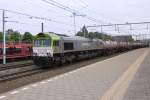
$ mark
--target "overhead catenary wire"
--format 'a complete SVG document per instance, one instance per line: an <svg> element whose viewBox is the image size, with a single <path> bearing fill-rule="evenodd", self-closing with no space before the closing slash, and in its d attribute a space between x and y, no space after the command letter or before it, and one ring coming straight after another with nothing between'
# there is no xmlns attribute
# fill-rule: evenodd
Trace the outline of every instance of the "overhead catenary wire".
<svg viewBox="0 0 150 100"><path fill-rule="evenodd" d="M73 3L70 5L66 3L63 4L67 4L69 6L75 8L73 9L78 9L78 11L80 11L85 9L89 6L80 0L75 0L71 1ZM74 4L78 4L79 5L74 5ZM69 1L70 1L71 0L69 0ZM69 2L68 1L68 3L69 3ZM76 7L77 6L79 7Z"/></svg>
<svg viewBox="0 0 150 100"><path fill-rule="evenodd" d="M35 19L48 21L53 22L60 24L66 25L69 26L74 26L71 24L67 23L54 20L51 19L46 17L41 17L28 14L24 13L21 13L16 11L3 9L0 9L0 10L4 10L8 12L16 14L25 16L31 19Z"/></svg>
<svg viewBox="0 0 150 100"><path fill-rule="evenodd" d="M81 0L77 0L80 2L86 6L84 7L88 7L88 5L89 4L85 3L85 1Z"/></svg>
<svg viewBox="0 0 150 100"><path fill-rule="evenodd" d="M34 7L37 6L43 10L44 10L43 14L40 15L43 15L48 12L50 12L48 11L52 12L56 14L58 14L60 13L55 10L57 9L50 9L46 7L48 6L42 5L46 3L42 2L38 3L40 2L34 2L37 0L33 1L35 0L23 0L24 3L25 1L25 3L30 5L33 6L34 4ZM69 17L68 15L64 14L62 15L54 15L57 17L64 17L68 16ZM33 10L33 9L34 8L30 9Z"/></svg>
<svg viewBox="0 0 150 100"><path fill-rule="evenodd" d="M117 24L106 24L100 25L96 25L86 26L89 27L99 27L104 26L102 27L109 26L113 26L117 25L118 26L122 26L127 25L125 26L130 25L135 25L146 24L150 24L150 22L136 22L134 23L129 23Z"/></svg>
<svg viewBox="0 0 150 100"><path fill-rule="evenodd" d="M34 27L41 27L41 25L39 24L40 25L28 23L24 22L16 21L17 24L22 25L26 25ZM58 27L54 27L55 29L53 29L57 31L56 29L62 30L64 30L64 28ZM50 29L50 26L49 25L45 25L43 26ZM48 32L52 32L54 30L49 30ZM25 30L24 32L26 32ZM64 32L63 34L65 34ZM57 33L57 32L56 31L56 33Z"/></svg>
<svg viewBox="0 0 150 100"><path fill-rule="evenodd" d="M48 23L51 22L52 25L52 21L54 23L65 25L68 27L73 27L73 25L71 24L65 23L60 21L54 20L46 20L44 18L50 19L46 17L41 17L35 16L25 13L21 13L17 11L8 10L4 9L0 9L1 10L3 11L4 10L8 12L10 12L14 14L25 16L26 17L30 19L28 20L32 19L31 20L35 19L39 20L43 20L47 21L44 23L48 25L43 25L47 28L49 29L46 31L50 32L55 31L59 29L64 31L66 29L63 29L60 27L55 28L54 26L55 30L48 30L51 29ZM25 25L36 27L41 27L41 24L37 23L37 24L30 23L32 24L24 22L23 22L16 20L18 21L15 21L16 24ZM64 34L66 33L60 32ZM37 25L38 24L40 25Z"/></svg>
<svg viewBox="0 0 150 100"><path fill-rule="evenodd" d="M70 8L59 3L55 1L51 0L41 0L44 2L52 5L64 10L72 13L72 9L70 9ZM76 12L75 9L74 12Z"/></svg>
<svg viewBox="0 0 150 100"><path fill-rule="evenodd" d="M86 15L85 14L80 13L78 10L76 10L64 5L53 0L41 0L44 2L57 7L64 10L73 14L74 13L81 15ZM87 16L81 16L87 19L97 23L105 23L102 21L91 17Z"/></svg>

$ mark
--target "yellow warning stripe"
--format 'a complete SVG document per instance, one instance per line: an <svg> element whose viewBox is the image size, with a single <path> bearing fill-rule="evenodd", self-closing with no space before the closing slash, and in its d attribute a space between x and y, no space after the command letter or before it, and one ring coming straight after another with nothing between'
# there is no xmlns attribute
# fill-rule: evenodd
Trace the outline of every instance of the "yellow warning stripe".
<svg viewBox="0 0 150 100"><path fill-rule="evenodd" d="M131 65L127 70L127 72L126 70L120 78L119 76L119 79L108 89L109 90L105 92L103 96L102 96L100 100L122 100L125 93L127 89L128 88L131 81L135 75L138 69L144 60L146 56L149 52L149 50L147 50Z"/></svg>

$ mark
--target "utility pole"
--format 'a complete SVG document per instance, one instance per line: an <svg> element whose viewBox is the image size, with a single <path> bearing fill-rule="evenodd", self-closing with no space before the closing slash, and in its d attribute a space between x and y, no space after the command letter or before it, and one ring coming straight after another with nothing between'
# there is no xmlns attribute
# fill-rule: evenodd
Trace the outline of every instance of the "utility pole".
<svg viewBox="0 0 150 100"><path fill-rule="evenodd" d="M74 24L74 33L76 36L76 14L77 13L73 12Z"/></svg>
<svg viewBox="0 0 150 100"><path fill-rule="evenodd" d="M5 10L3 10L2 19L3 17L2 27L3 25L3 64L6 64L6 40L5 27L5 21L6 23L5 18L6 18L5 15Z"/></svg>
<svg viewBox="0 0 150 100"><path fill-rule="evenodd" d="M103 27L101 25L101 33L103 33Z"/></svg>
<svg viewBox="0 0 150 100"><path fill-rule="evenodd" d="M147 30L149 30L149 24L147 24Z"/></svg>
<svg viewBox="0 0 150 100"><path fill-rule="evenodd" d="M83 17L87 15L78 15L74 12L71 14L73 14L74 22L74 33L76 36L76 16L82 16Z"/></svg>
<svg viewBox="0 0 150 100"><path fill-rule="evenodd" d="M44 23L42 21L41 26L42 34L44 31Z"/></svg>

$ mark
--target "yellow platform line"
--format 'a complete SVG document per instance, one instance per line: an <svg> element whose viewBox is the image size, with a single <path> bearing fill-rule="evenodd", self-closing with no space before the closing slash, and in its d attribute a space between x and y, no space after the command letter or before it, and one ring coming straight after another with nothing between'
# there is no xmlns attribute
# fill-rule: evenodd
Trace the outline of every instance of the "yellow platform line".
<svg viewBox="0 0 150 100"><path fill-rule="evenodd" d="M147 50L138 58L137 59L123 74L108 90L108 91L105 92L103 96L102 96L100 100L122 100L125 93L127 89L128 88L131 81L135 75L138 69L144 60L147 55L148 55L149 51L150 50Z"/></svg>

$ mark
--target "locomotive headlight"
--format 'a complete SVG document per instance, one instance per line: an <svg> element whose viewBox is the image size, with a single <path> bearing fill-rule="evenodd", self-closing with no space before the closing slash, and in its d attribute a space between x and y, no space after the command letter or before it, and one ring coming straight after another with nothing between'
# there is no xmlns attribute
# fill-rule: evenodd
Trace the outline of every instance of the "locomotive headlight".
<svg viewBox="0 0 150 100"><path fill-rule="evenodd" d="M49 56L51 56L51 54L49 53L46 54Z"/></svg>
<svg viewBox="0 0 150 100"><path fill-rule="evenodd" d="M34 53L38 53L38 50L34 50Z"/></svg>
<svg viewBox="0 0 150 100"><path fill-rule="evenodd" d="M52 50L47 50L47 53L50 53L51 51Z"/></svg>

